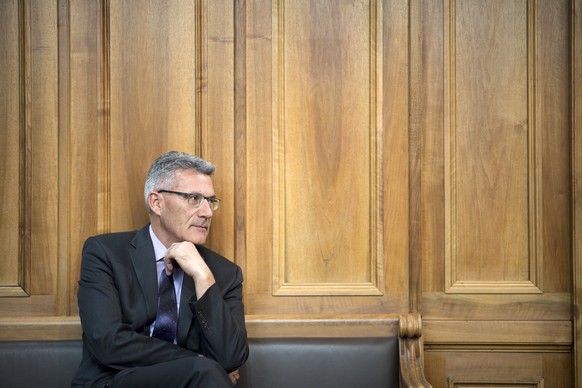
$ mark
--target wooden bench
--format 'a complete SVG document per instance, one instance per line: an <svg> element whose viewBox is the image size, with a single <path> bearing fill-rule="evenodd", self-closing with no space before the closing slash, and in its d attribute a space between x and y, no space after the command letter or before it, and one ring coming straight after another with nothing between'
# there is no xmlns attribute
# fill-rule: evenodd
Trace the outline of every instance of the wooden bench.
<svg viewBox="0 0 582 388"><path fill-rule="evenodd" d="M331 388L344 388L364 387L368 388L409 387L430 387L423 374L423 353L420 318L414 315L405 315L394 320L395 328L390 319L386 320L385 335L379 335L374 331L368 336L364 333L357 337L334 336L333 324L327 337L294 336L293 326L301 325L303 331L309 320L287 322L287 328L277 333L283 336L274 337L269 333L253 335L266 320L255 320L250 322L249 338L250 354L249 361L242 367L237 388L294 388L298 387ZM78 340L27 341L0 341L0 387L13 388L39 387L56 388L68 387L81 358L82 342ZM342 328L341 322L337 322L337 328Z"/></svg>

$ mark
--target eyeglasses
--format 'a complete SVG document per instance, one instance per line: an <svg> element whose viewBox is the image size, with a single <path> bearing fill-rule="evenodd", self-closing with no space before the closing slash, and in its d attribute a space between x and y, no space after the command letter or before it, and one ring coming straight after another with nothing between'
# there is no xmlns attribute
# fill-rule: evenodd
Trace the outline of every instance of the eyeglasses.
<svg viewBox="0 0 582 388"><path fill-rule="evenodd" d="M159 193L168 193L182 196L183 198L187 200L189 204L197 208L202 204L205 199L208 202L210 209L214 211L217 210L220 204L220 200L215 197L206 197L200 194L196 193L193 194L168 190L158 190Z"/></svg>

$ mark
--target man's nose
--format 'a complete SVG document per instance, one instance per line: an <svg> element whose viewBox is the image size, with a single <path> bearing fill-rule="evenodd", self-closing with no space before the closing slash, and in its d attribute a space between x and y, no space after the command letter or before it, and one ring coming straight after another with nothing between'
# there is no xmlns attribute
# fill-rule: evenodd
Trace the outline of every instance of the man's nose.
<svg viewBox="0 0 582 388"><path fill-rule="evenodd" d="M212 217L212 216L214 212L211 207L210 204L209 200L205 197L199 207L199 214L208 218Z"/></svg>

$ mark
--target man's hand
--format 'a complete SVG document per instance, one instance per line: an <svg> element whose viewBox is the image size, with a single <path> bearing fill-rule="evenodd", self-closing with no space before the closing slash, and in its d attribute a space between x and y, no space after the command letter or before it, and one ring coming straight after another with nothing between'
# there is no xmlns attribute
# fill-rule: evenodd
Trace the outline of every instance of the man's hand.
<svg viewBox="0 0 582 388"><path fill-rule="evenodd" d="M196 295L199 300L202 297L209 287L215 283L214 277L203 258L202 258L194 244L186 241L185 242L175 243L168 249L164 258L165 264L166 274L171 276L177 264L187 275L192 277L195 283L196 291Z"/></svg>
<svg viewBox="0 0 582 388"><path fill-rule="evenodd" d="M231 380L232 384L235 385L240 377L239 370L235 370L228 375Z"/></svg>

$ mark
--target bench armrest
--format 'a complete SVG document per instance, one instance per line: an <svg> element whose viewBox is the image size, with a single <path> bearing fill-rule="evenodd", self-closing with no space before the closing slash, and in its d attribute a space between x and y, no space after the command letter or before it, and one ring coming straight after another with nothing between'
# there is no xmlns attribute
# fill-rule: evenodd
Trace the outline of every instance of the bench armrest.
<svg viewBox="0 0 582 388"><path fill-rule="evenodd" d="M420 315L415 314L400 315L399 326L399 345L400 373L401 387L406 388L431 388L431 385L424 376L424 359L422 333L422 323Z"/></svg>

